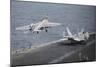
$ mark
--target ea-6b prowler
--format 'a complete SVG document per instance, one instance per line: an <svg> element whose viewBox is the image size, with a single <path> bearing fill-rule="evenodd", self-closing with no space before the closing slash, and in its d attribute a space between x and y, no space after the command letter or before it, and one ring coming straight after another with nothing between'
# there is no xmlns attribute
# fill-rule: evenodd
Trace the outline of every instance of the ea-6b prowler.
<svg viewBox="0 0 100 67"><path fill-rule="evenodd" d="M49 22L47 17L46 17L42 19L42 21L37 22L39 23L34 23L24 26L16 28L16 30L25 31L31 31L32 33L37 32L37 35L40 31L44 31L43 30L47 32L49 31L47 29L55 26L62 25L60 23L50 22Z"/></svg>

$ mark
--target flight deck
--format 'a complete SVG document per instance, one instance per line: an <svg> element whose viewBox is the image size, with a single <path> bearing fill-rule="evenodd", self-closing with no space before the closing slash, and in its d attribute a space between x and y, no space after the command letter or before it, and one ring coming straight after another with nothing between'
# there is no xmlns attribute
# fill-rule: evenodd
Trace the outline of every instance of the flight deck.
<svg viewBox="0 0 100 67"><path fill-rule="evenodd" d="M12 62L10 63L14 65L11 66L18 66L22 65L20 66L27 65L34 65L53 64L60 63L64 63L68 62L66 63L73 62L78 62L82 61L80 62L87 61L94 61L96 60L95 56L96 58L95 54L96 48L96 42L95 38L96 40L96 35L94 34L92 34L89 39L89 40L85 42L87 43L81 44L76 44L78 43L74 44L67 44L67 42L66 42L63 44L64 41L58 41L54 43L54 42L50 44L36 48L37 49L31 49L29 52L16 54L10 55L12 56L11 59Z"/></svg>

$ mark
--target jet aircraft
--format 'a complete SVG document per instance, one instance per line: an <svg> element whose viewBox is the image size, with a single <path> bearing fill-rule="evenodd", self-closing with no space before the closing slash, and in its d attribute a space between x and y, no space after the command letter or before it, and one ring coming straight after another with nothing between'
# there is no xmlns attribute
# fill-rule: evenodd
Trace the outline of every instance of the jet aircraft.
<svg viewBox="0 0 100 67"><path fill-rule="evenodd" d="M63 41L67 40L68 41L69 39L70 43L79 43L84 42L88 40L90 36L88 32L86 32L82 29L79 33L75 34L72 34L68 27L66 27L66 30L68 34L67 36L65 30L63 33L63 38L60 40L65 40Z"/></svg>
<svg viewBox="0 0 100 67"><path fill-rule="evenodd" d="M51 28L52 27L61 25L61 23L52 22L48 21L48 17L44 17L42 20L36 23L32 23L28 25L24 26L23 26L16 28L16 30L25 31L31 31L32 33L37 32L37 34L42 31L44 31L48 32L48 28Z"/></svg>

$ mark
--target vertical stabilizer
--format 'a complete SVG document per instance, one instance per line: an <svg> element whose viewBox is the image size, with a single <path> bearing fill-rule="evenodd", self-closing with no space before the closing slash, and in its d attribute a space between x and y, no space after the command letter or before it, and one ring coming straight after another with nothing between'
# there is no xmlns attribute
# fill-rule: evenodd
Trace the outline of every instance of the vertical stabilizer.
<svg viewBox="0 0 100 67"><path fill-rule="evenodd" d="M66 32L64 30L63 32L63 36L65 39L66 35Z"/></svg>
<svg viewBox="0 0 100 67"><path fill-rule="evenodd" d="M82 28L80 33L83 33L84 32L84 28L83 30Z"/></svg>
<svg viewBox="0 0 100 67"><path fill-rule="evenodd" d="M72 37L72 34L68 27L66 27L66 31L67 29L68 36Z"/></svg>

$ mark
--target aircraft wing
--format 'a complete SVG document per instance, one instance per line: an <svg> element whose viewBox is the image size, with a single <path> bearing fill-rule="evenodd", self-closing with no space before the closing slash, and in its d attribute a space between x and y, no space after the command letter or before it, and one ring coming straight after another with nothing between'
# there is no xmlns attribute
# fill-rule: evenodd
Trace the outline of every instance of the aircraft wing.
<svg viewBox="0 0 100 67"><path fill-rule="evenodd" d="M31 26L35 26L35 24L31 24L29 25L18 27L17 26L16 30L25 31L29 30L30 28L31 30Z"/></svg>
<svg viewBox="0 0 100 67"><path fill-rule="evenodd" d="M28 26L24 26L16 28L16 30L21 30L21 31L25 30L29 30L30 29L30 25L26 25Z"/></svg>
<svg viewBox="0 0 100 67"><path fill-rule="evenodd" d="M43 27L51 27L61 25L60 23L50 22L43 24Z"/></svg>

